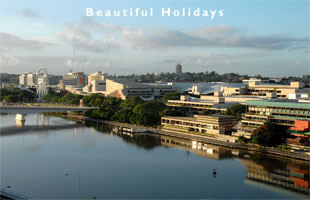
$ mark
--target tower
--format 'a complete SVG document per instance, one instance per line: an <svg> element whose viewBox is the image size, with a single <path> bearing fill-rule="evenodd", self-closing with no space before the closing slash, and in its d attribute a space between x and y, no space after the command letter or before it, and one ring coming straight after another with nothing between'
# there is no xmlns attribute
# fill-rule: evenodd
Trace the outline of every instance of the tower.
<svg viewBox="0 0 310 200"><path fill-rule="evenodd" d="M179 62L176 66L176 73L177 75L181 75L182 73L182 66Z"/></svg>

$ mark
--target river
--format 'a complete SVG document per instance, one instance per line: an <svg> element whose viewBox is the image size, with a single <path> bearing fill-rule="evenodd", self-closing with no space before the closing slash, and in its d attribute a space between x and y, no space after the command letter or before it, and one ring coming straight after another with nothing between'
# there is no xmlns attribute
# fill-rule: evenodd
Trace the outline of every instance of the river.
<svg viewBox="0 0 310 200"><path fill-rule="evenodd" d="M151 136L142 136L132 137L119 133L115 133L110 129L102 125L88 124L84 126L67 129L49 129L37 131L28 131L1 135L1 187L35 199L71 199L75 198L138 199L267 199L284 199L309 198L309 167L308 163L280 158L274 158L220 147L167 137ZM25 126L40 126L44 125L57 126L77 123L72 121L58 117L33 114L26 116ZM0 115L1 128L16 126L15 115ZM217 174L212 174L215 169Z"/></svg>

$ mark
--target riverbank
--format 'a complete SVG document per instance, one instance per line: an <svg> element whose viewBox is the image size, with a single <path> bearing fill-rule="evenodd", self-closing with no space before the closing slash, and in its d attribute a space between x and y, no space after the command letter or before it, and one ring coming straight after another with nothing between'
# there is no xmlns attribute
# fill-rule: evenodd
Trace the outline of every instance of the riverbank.
<svg viewBox="0 0 310 200"><path fill-rule="evenodd" d="M271 147L264 147L257 145L251 144L247 144L235 143L213 139L199 135L190 134L190 133L175 132L158 129L146 127L123 123L112 121L97 119L92 118L84 116L72 114L68 114L66 117L71 119L85 121L89 122L100 123L112 126L129 128L136 129L145 129L149 133L159 135L163 135L168 136L201 142L230 148L257 152L271 155L307 161L310 161L310 156L304 153L294 152L283 150Z"/></svg>

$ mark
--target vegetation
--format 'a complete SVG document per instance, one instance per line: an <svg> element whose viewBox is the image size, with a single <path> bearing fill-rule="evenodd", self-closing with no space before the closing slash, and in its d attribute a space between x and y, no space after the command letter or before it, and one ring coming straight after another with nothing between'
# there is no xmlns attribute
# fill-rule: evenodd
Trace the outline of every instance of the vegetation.
<svg viewBox="0 0 310 200"><path fill-rule="evenodd" d="M235 116L239 118L240 118L241 114L246 112L246 106L241 104L237 104L235 105L234 105L227 109L226 114L226 115L230 115Z"/></svg>
<svg viewBox="0 0 310 200"><path fill-rule="evenodd" d="M0 91L0 99L1 101L14 102L14 103L21 102L19 103L33 102L35 98L35 92L30 90L22 90L18 88L10 87L6 88L1 88Z"/></svg>
<svg viewBox="0 0 310 200"><path fill-rule="evenodd" d="M276 125L269 122L268 122L264 125L260 127L252 134L250 142L256 144L258 144L264 146L276 146L282 144L288 136L286 131L281 127Z"/></svg>
<svg viewBox="0 0 310 200"><path fill-rule="evenodd" d="M165 95L164 94L163 101L162 99L163 103L167 103L169 99L170 100L180 100L180 95L182 94L178 93L169 93Z"/></svg>

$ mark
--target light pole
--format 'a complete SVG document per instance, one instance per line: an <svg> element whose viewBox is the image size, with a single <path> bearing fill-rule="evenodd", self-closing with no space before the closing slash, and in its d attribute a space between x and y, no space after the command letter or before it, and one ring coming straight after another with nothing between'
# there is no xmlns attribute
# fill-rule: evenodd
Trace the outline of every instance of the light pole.
<svg viewBox="0 0 310 200"><path fill-rule="evenodd" d="M73 175L77 175L78 177L78 192L80 195L80 173L76 172L78 173L68 173L64 175L66 176Z"/></svg>

